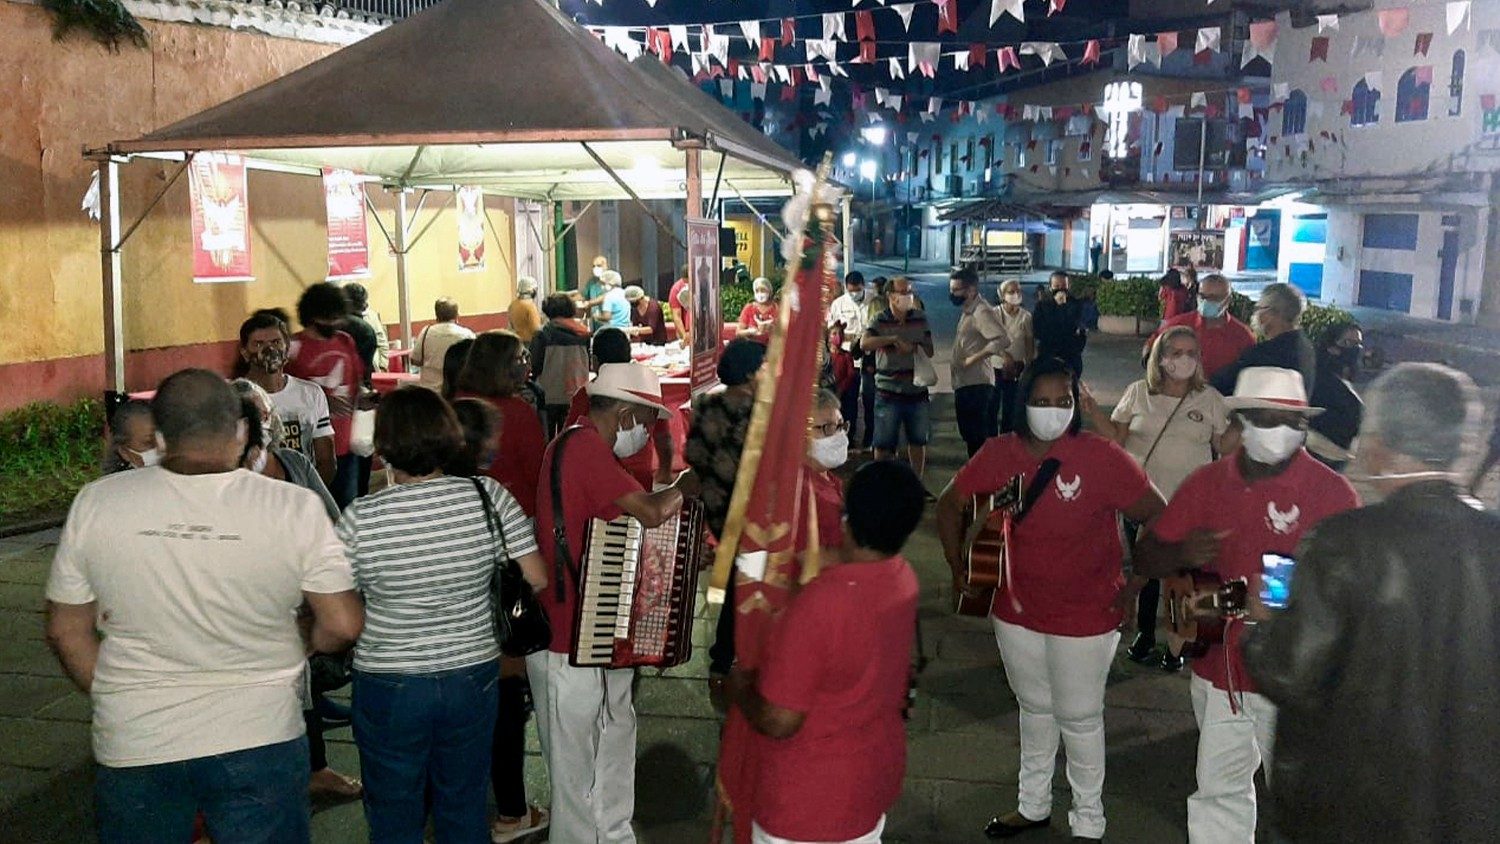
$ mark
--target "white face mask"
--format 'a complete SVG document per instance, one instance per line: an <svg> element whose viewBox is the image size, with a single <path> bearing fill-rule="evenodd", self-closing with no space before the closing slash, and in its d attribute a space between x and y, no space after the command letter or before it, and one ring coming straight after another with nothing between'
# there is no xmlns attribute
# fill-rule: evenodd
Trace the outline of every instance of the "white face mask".
<svg viewBox="0 0 1500 844"><path fill-rule="evenodd" d="M154 447L138 452L128 448L126 450L138 457L142 463L142 467L151 467L159 465L161 461L161 453L160 449Z"/></svg>
<svg viewBox="0 0 1500 844"><path fill-rule="evenodd" d="M858 289L856 290L849 290L848 294L853 302L858 303L863 302L865 295L864 289Z"/></svg>
<svg viewBox="0 0 1500 844"><path fill-rule="evenodd" d="M649 429L645 425L637 424L633 427L628 429L622 427L617 430L613 445L613 451L616 456L622 459L631 457L638 453L647 445L650 435Z"/></svg>
<svg viewBox="0 0 1500 844"><path fill-rule="evenodd" d="M592 273L595 278L601 277L605 268L596 266L592 268Z"/></svg>
<svg viewBox="0 0 1500 844"><path fill-rule="evenodd" d="M1053 297L1055 302L1059 305L1067 303L1068 295L1067 291L1059 289L1054 291Z"/></svg>
<svg viewBox="0 0 1500 844"><path fill-rule="evenodd" d="M1277 465L1284 461L1303 445L1307 432L1285 425L1268 428L1262 428L1246 424L1242 432L1242 439L1247 455L1255 462L1266 465Z"/></svg>
<svg viewBox="0 0 1500 844"><path fill-rule="evenodd" d="M847 462L849 446L848 436L846 432L841 431L832 435L812 439L810 443L810 455L817 464L828 470L837 468Z"/></svg>
<svg viewBox="0 0 1500 844"><path fill-rule="evenodd" d="M1023 299L1021 292L1011 292L1005 293L1003 299L1005 303L1013 305L1020 305Z"/></svg>
<svg viewBox="0 0 1500 844"><path fill-rule="evenodd" d="M761 291L757 291L754 295L755 302L763 304L770 301L771 295L769 292Z"/></svg>
<svg viewBox="0 0 1500 844"><path fill-rule="evenodd" d="M1192 377L1199 370L1199 362L1194 358L1183 356L1168 358L1162 361L1162 368L1169 377L1175 380L1186 380Z"/></svg>
<svg viewBox="0 0 1500 844"><path fill-rule="evenodd" d="M1049 442L1057 439L1064 434L1073 420L1074 408L1038 407L1026 406L1028 426L1036 439Z"/></svg>

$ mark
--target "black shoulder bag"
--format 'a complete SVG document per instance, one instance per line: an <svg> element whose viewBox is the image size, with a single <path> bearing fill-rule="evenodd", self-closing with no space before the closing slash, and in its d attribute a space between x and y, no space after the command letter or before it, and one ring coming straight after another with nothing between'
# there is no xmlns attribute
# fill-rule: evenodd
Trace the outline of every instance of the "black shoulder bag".
<svg viewBox="0 0 1500 844"><path fill-rule="evenodd" d="M1039 466L1036 474L1024 492L1019 506L1013 516L1011 523L1013 527L1020 524L1035 503L1055 476L1060 466L1060 461L1056 458L1047 458Z"/></svg>
<svg viewBox="0 0 1500 844"><path fill-rule="evenodd" d="M552 634L549 621L531 586L525 579L517 561L509 555L501 518L478 477L471 479L480 497L491 536L498 538L500 546L490 587L496 637L503 655L522 658L545 649L551 644Z"/></svg>

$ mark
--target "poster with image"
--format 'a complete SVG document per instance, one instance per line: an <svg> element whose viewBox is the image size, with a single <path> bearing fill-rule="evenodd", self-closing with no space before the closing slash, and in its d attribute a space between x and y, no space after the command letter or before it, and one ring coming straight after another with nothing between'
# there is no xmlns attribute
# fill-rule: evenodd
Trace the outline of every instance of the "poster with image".
<svg viewBox="0 0 1500 844"><path fill-rule="evenodd" d="M252 280L248 215L246 166L241 156L226 153L200 152L194 156L189 168L190 208L193 249L193 279L200 283L243 282Z"/></svg>
<svg viewBox="0 0 1500 844"><path fill-rule="evenodd" d="M691 392L695 397L719 384L716 372L721 348L720 277L719 225L717 221L688 219L686 223L689 279L693 312Z"/></svg>
<svg viewBox="0 0 1500 844"><path fill-rule="evenodd" d="M368 277L370 273L369 264L369 249L364 182L359 175L349 170L323 168L327 228L328 280L339 280Z"/></svg>
<svg viewBox="0 0 1500 844"><path fill-rule="evenodd" d="M485 230L484 199L481 187L458 187L456 197L458 209L457 223L458 229L458 255L460 272L476 272L485 270Z"/></svg>

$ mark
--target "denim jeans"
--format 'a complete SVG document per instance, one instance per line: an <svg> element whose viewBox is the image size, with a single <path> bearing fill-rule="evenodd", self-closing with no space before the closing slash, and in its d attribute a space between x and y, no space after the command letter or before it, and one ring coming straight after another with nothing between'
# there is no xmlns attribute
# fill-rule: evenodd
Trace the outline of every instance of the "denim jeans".
<svg viewBox="0 0 1500 844"><path fill-rule="evenodd" d="M489 844L486 799L498 705L498 660L471 667L429 674L354 673L352 707L354 737L359 751L365 810L371 844L421 844L429 805L437 844Z"/></svg>
<svg viewBox="0 0 1500 844"><path fill-rule="evenodd" d="M875 417L874 413L876 393L875 376L873 366L861 368L861 401L865 424L860 441L861 447L868 449L872 447L875 427L874 423ZM854 439L851 435L851 446Z"/></svg>
<svg viewBox="0 0 1500 844"><path fill-rule="evenodd" d="M352 452L337 457L335 475L329 490L340 510L344 509L358 497L361 458Z"/></svg>
<svg viewBox="0 0 1500 844"><path fill-rule="evenodd" d="M873 446L878 451L895 451L900 444L903 431L907 446L927 446L931 434L930 399L924 397L919 400L890 400L878 395L875 406L874 423L875 432Z"/></svg>
<svg viewBox="0 0 1500 844"><path fill-rule="evenodd" d="M955 413L960 435L966 445L968 456L972 457L986 441L996 433L995 417L991 414L992 400L995 390L992 385L982 384L959 387L954 392Z"/></svg>
<svg viewBox="0 0 1500 844"><path fill-rule="evenodd" d="M306 740L302 737L290 741L201 758L135 767L98 767L95 788L98 840L103 844L157 844L161 842L188 842L191 838L196 814L203 813L209 835L216 841L238 844L296 844L309 841L308 768Z"/></svg>

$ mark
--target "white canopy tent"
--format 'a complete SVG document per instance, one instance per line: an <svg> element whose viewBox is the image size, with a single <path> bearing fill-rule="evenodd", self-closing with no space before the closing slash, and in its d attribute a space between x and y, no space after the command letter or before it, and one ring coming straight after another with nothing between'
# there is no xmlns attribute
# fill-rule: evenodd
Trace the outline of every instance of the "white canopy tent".
<svg viewBox="0 0 1500 844"><path fill-rule="evenodd" d="M542 0L450 0L270 83L138 139L117 141L86 153L99 162L107 388L123 393L125 344L121 307L121 250L141 219L121 230L118 166L137 156L182 162L141 217L159 201L198 151L231 151L245 156L249 167L321 176L321 167L350 168L394 192L395 223L388 231L395 255L402 338L411 345L411 316L406 274L409 227L406 198L411 189L478 186L493 194L543 201L686 199L688 216L702 216L704 167L737 194L750 197L788 195L798 159L651 55L629 62Z"/></svg>

